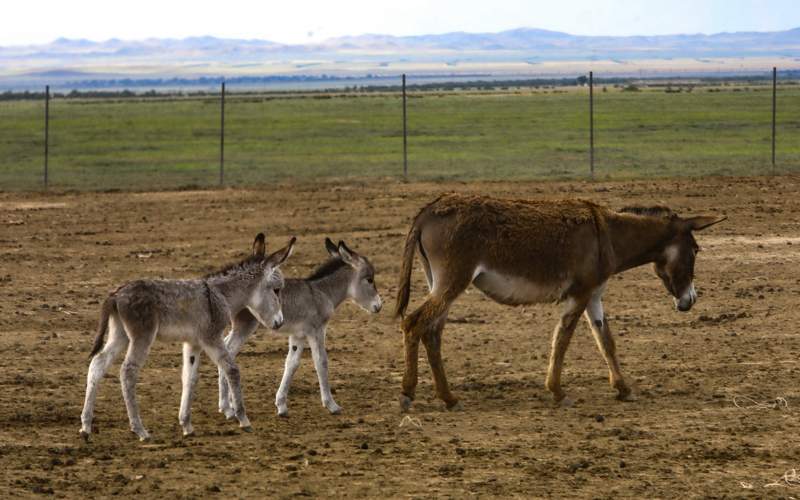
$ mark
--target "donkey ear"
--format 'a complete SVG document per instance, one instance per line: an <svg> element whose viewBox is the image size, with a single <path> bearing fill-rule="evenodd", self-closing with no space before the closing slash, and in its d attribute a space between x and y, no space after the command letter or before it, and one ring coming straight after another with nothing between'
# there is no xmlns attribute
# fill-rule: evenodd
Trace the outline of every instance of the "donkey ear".
<svg viewBox="0 0 800 500"><path fill-rule="evenodd" d="M685 219L684 218L684 222L689 230L696 231L702 230L706 228L719 223L727 219L727 216L698 216Z"/></svg>
<svg viewBox="0 0 800 500"><path fill-rule="evenodd" d="M294 245L296 241L296 237L292 237L288 245L282 249L278 250L269 256L266 262L265 268L270 268L274 269L280 266L288 259L291 254L293 250Z"/></svg>
<svg viewBox="0 0 800 500"><path fill-rule="evenodd" d="M356 254L346 246L344 242L340 241L338 245L338 254L344 262L351 266L355 267L356 263Z"/></svg>
<svg viewBox="0 0 800 500"><path fill-rule="evenodd" d="M339 257L339 251L337 246L333 241L326 237L325 240L325 245L326 249L331 256L334 257Z"/></svg>
<svg viewBox="0 0 800 500"><path fill-rule="evenodd" d="M264 233L259 233L256 237L253 246L253 256L264 256L266 251L266 246L265 237Z"/></svg>

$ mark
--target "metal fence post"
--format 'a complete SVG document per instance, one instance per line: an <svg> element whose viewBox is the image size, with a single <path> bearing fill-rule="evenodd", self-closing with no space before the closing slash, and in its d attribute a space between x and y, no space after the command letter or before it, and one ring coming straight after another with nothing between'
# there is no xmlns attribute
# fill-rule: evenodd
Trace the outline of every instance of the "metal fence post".
<svg viewBox="0 0 800 500"><path fill-rule="evenodd" d="M44 172L43 176L44 190L48 189L49 181L49 140L49 104L50 98L49 85L47 85L45 92L45 110L44 145Z"/></svg>
<svg viewBox="0 0 800 500"><path fill-rule="evenodd" d="M773 170L773 172L775 167L776 161L776 100L777 78L777 71L776 67L773 67L773 75L772 98L772 154L771 159Z"/></svg>
<svg viewBox="0 0 800 500"><path fill-rule="evenodd" d="M590 175L593 180L595 176L594 159L594 134L593 99L593 73L594 72L590 71L589 76L589 98L590 132Z"/></svg>
<svg viewBox="0 0 800 500"><path fill-rule="evenodd" d="M406 91L406 76L404 73L402 76L402 97L403 119L403 171L404 179L407 180L408 178L407 149L407 114Z"/></svg>
<svg viewBox="0 0 800 500"><path fill-rule="evenodd" d="M225 127L225 93L226 88L224 80L221 84L221 104L220 143L219 176L219 185L224 186L224 149Z"/></svg>

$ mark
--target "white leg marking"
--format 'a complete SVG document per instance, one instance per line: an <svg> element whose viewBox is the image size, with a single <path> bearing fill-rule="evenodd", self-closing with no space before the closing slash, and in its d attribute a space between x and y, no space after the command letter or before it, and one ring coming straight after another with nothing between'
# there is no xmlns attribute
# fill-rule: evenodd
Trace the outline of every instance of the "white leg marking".
<svg viewBox="0 0 800 500"><path fill-rule="evenodd" d="M587 318L590 323L592 328L602 329L604 318L604 313L602 301L602 297L605 291L605 283L592 292L592 295L586 309L586 314Z"/></svg>
<svg viewBox="0 0 800 500"><path fill-rule="evenodd" d="M247 340L258 327L258 321L244 324L237 322L224 340L225 346L232 358L236 357ZM218 368L219 404L219 411L225 415L226 419L232 419L235 415L233 408L232 392L225 376L221 368Z"/></svg>
<svg viewBox="0 0 800 500"><path fill-rule="evenodd" d="M285 367L280 386L276 394L275 404L279 416L288 416L288 411L287 400L289 391L293 377L300 363L305 342L303 337L289 336L289 349L285 363Z"/></svg>
<svg viewBox="0 0 800 500"><path fill-rule="evenodd" d="M312 355L320 386L322 404L333 414L337 414L341 412L341 408L334 400L330 390L328 375L328 362L327 353L325 347L325 329L313 333L307 337L311 349Z"/></svg>
<svg viewBox="0 0 800 500"><path fill-rule="evenodd" d="M231 393L229 385L222 368L218 366L219 411L225 415L226 419L231 419L234 415L233 405L231 399ZM232 329L230 333L224 339L225 346L232 357L236 356L244 342L241 338L240 334L236 329Z"/></svg>
<svg viewBox="0 0 800 500"><path fill-rule="evenodd" d="M233 404L233 410L241 428L249 431L253 430L247 417L243 401L240 379L240 371L232 356L225 347L224 341L220 340L212 344L201 343L201 347L209 357L223 372L228 383Z"/></svg>
<svg viewBox="0 0 800 500"><path fill-rule="evenodd" d="M108 338L106 343L102 350L92 358L87 375L87 385L84 406L81 417L81 434L87 437L91 432L94 410L98 387L102 379L110 366L121 351L127 347L128 339L121 325L112 316L109 318L108 331Z"/></svg>
<svg viewBox="0 0 800 500"><path fill-rule="evenodd" d="M143 424L141 420L139 408L136 396L136 386L138 379L138 374L146 356L149 346L136 346L133 341L129 345L128 351L121 367L120 374L123 396L126 406L131 430L143 441L148 440L150 436Z"/></svg>
<svg viewBox="0 0 800 500"><path fill-rule="evenodd" d="M609 379L611 384L618 392L618 399L627 400L630 395L630 390L624 381L620 368L616 352L616 347L607 324L603 309L602 300L602 296L605 290L605 284L594 291L585 312L585 316L590 325L591 330L599 350L606 362L609 370Z"/></svg>
<svg viewBox="0 0 800 500"><path fill-rule="evenodd" d="M193 434L193 427L191 423L191 407L194 394L194 390L199 374L200 350L199 346L194 345L187 343L183 343L182 389L181 402L179 414L179 422L182 427L184 437Z"/></svg>

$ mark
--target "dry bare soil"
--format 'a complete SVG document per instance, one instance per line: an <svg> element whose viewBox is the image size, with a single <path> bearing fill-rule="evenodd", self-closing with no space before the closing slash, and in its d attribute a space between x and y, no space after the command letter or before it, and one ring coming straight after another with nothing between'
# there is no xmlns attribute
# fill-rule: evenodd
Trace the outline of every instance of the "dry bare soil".
<svg viewBox="0 0 800 500"><path fill-rule="evenodd" d="M88 194L0 194L0 495L191 497L222 495L229 497L494 497L797 497L800 487L778 479L800 464L798 443L800 279L798 268L800 241L800 177L692 179L605 183L536 183L401 184L394 181L274 186L270 189ZM180 345L157 343L140 377L139 396L145 422L155 439L143 445L130 433L117 379L118 361L102 383L96 411L99 433L86 445L77 437L89 352L101 299L124 280L145 276L196 277L247 253L255 233L266 228L272 249L297 234L300 243L285 272L289 276L305 276L325 257L324 236L342 239L375 262L378 284L388 307L394 300L402 245L410 219L422 205L447 190L530 198L585 197L613 206L664 203L683 213L723 213L730 220L697 235L702 248L697 265L698 303L690 313L678 313L650 267L639 268L612 279L605 300L625 372L638 394L635 402L617 402L607 380L606 369L585 324L580 325L567 356L564 382L576 406L557 409L543 386L551 331L557 318L557 305L504 308L472 289L455 304L445 331L444 353L448 376L466 409L448 413L435 398L426 360L421 360L421 383L411 418L403 420L397 402L403 365L402 339L389 307L375 317L348 303L340 308L328 331L332 385L345 413L332 417L321 407L313 365L306 353L290 394L290 418L277 418L273 404L287 346L284 338L262 328L240 355L246 402L256 432L245 435L216 411L216 371L205 358L194 406L195 437L181 440L177 419L180 385ZM422 271L416 267L412 306L426 294ZM789 407L758 408L740 395L762 402L784 397Z"/></svg>

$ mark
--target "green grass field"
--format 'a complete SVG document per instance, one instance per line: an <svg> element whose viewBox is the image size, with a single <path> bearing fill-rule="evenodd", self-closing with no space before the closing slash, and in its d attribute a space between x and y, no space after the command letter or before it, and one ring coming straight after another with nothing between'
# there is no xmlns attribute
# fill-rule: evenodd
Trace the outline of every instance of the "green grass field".
<svg viewBox="0 0 800 500"><path fill-rule="evenodd" d="M416 93L408 101L410 179L574 178L589 175L589 139L588 88L556 91ZM595 162L597 178L704 175L750 175L770 172L771 88L722 86L715 93L699 87L692 92L666 93L662 87L633 92L595 88ZM219 149L219 102L212 98L110 100L74 100L61 98L51 101L50 146L50 186L62 189L151 189L215 185L218 181ZM226 105L226 183L233 185L266 184L277 180L360 177L402 176L402 110L399 95L351 94L343 97L317 96L287 98L230 94ZM43 164L43 101L0 101L0 190L40 189ZM777 148L779 172L800 171L800 87L789 85L779 88Z"/></svg>

